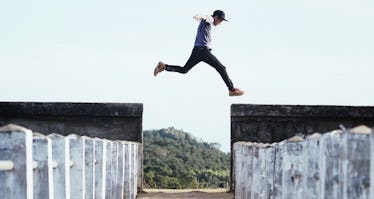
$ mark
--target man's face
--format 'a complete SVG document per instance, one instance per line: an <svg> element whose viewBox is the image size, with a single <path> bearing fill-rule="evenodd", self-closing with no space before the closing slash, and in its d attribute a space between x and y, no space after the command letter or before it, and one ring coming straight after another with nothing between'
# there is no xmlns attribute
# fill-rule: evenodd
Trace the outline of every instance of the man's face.
<svg viewBox="0 0 374 199"><path fill-rule="evenodd" d="M214 18L214 23L213 21L214 26L216 26L220 25L223 20L224 19L221 19L217 16L212 17Z"/></svg>

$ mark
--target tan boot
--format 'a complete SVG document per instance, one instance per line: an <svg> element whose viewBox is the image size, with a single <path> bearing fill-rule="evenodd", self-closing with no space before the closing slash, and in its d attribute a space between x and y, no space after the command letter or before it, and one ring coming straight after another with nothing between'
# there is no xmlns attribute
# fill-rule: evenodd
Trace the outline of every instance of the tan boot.
<svg viewBox="0 0 374 199"><path fill-rule="evenodd" d="M157 65L154 70L154 76L155 76L159 73L165 70L166 67L165 64L160 61Z"/></svg>
<svg viewBox="0 0 374 199"><path fill-rule="evenodd" d="M245 92L237 88L235 88L229 91L229 96L240 96L244 94Z"/></svg>

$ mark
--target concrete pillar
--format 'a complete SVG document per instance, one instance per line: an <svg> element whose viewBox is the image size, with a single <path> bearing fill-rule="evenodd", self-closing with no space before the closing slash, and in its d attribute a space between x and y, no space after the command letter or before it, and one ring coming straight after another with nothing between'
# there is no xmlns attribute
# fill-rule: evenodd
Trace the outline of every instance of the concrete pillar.
<svg viewBox="0 0 374 199"><path fill-rule="evenodd" d="M84 141L80 136L72 134L65 138L69 140L70 160L69 158L70 174L70 182L68 182L70 185L70 198L73 199L79 199L84 198L85 192L84 186L85 184L84 179L85 181L85 168L84 164L85 154L84 150L85 146L85 142Z"/></svg>
<svg viewBox="0 0 374 199"><path fill-rule="evenodd" d="M119 194L118 189L119 189L118 185L117 181L118 183L118 143L114 141L112 141L112 158L111 162L112 168L112 176L111 180L112 186L112 198L119 198Z"/></svg>
<svg viewBox="0 0 374 199"><path fill-rule="evenodd" d="M85 174L85 181L84 179L85 185L85 199L93 199L95 196L95 162L94 164L95 156L95 149L94 140L88 137L84 136L82 138L84 143L85 143L84 153L85 160L84 158Z"/></svg>
<svg viewBox="0 0 374 199"><path fill-rule="evenodd" d="M251 188L251 193L250 198L258 198L260 197L259 194L261 171L261 160L259 156L259 146L257 143L253 143L252 152L252 167L249 172L252 172L252 182L249 187L250 190Z"/></svg>
<svg viewBox="0 0 374 199"><path fill-rule="evenodd" d="M119 152L118 169L118 173L119 193L120 191L119 197L122 199L124 198L124 191L125 171L125 148L123 142L119 141L118 142L119 148Z"/></svg>
<svg viewBox="0 0 374 199"><path fill-rule="evenodd" d="M33 199L33 181L32 158L32 131L15 125L8 125L0 128L0 181L1 179L0 187L0 194L1 198L22 198Z"/></svg>
<svg viewBox="0 0 374 199"><path fill-rule="evenodd" d="M46 198L47 199L54 199L53 185L52 150L52 143L51 139L41 134L35 133L33 135L33 160L35 164L35 167L33 172L34 198L42 199Z"/></svg>
<svg viewBox="0 0 374 199"><path fill-rule="evenodd" d="M283 162L284 146L284 142L282 142L274 145L274 169L273 188L274 186L273 194L273 198L276 199L281 199L282 197L282 191L283 183L282 185L283 179Z"/></svg>
<svg viewBox="0 0 374 199"><path fill-rule="evenodd" d="M243 199L250 198L251 194L251 189L247 187L251 187L252 181L252 176L253 172L251 172L252 168L253 157L252 152L252 148L251 143L239 142L238 142L234 144L233 149L234 156L233 173L235 181L235 195L236 199Z"/></svg>
<svg viewBox="0 0 374 199"><path fill-rule="evenodd" d="M306 177L305 191L307 198L314 199L322 199L321 194L320 196L321 190L321 178L320 180L321 159L320 142L321 134L317 133L310 135L306 138L305 149L305 159L306 167L304 173Z"/></svg>
<svg viewBox="0 0 374 199"><path fill-rule="evenodd" d="M340 154L341 130L336 130L321 137L321 152L320 156L321 158L321 184L322 182L321 189L321 194L322 198L341 199L341 190L340 186L341 182L341 177L339 173L341 164Z"/></svg>
<svg viewBox="0 0 374 199"><path fill-rule="evenodd" d="M265 173L265 183L264 187L265 191L264 196L266 198L273 198L274 192L274 183L275 165L275 149L274 145L267 146L265 149L265 166L266 164Z"/></svg>
<svg viewBox="0 0 374 199"><path fill-rule="evenodd" d="M132 192L131 187L131 164L132 164L130 156L131 152L131 148L129 142L124 142L125 150L125 182L125 195L126 199L131 199Z"/></svg>
<svg viewBox="0 0 374 199"><path fill-rule="evenodd" d="M105 143L102 139L96 138L94 139L95 157L94 163L95 165L95 172L94 176L95 182L95 187L94 192L95 190L95 196L94 198L100 199L104 199L105 197L105 172L106 164L104 164L106 160L106 159L104 155L106 155L106 141Z"/></svg>
<svg viewBox="0 0 374 199"><path fill-rule="evenodd" d="M131 199L135 199L136 198L137 190L137 179L138 163L137 158L138 152L137 150L138 148L134 142L130 142L131 150L131 160L132 164L131 165L132 169L130 174L131 176L131 190L132 188L131 195Z"/></svg>
<svg viewBox="0 0 374 199"><path fill-rule="evenodd" d="M303 139L299 137L295 136L295 137L289 139L284 143L283 160L282 167L283 165L282 184L282 198L304 198L306 194L304 189L306 181L306 176L304 176L304 170L305 164L304 157L304 152L305 144Z"/></svg>
<svg viewBox="0 0 374 199"><path fill-rule="evenodd" d="M112 178L114 177L112 172L113 168L112 157L113 143L107 140L104 141L108 144L106 144L106 161L103 163L106 165L105 168L105 178L102 179L105 180L105 198L111 198L112 196Z"/></svg>
<svg viewBox="0 0 374 199"><path fill-rule="evenodd" d="M53 162L52 160L53 168L53 175L54 195L54 199L70 199L70 162L69 139L67 139L63 136L58 134L51 134L47 136L52 140L52 152Z"/></svg>
<svg viewBox="0 0 374 199"><path fill-rule="evenodd" d="M340 173L341 177L342 190L340 192L343 194L341 198L370 198L370 151L369 153L370 145L370 139L371 129L365 126L358 126L348 131L344 131L342 135L342 140L340 150L342 152L341 157L341 169Z"/></svg>
<svg viewBox="0 0 374 199"><path fill-rule="evenodd" d="M133 178L132 182L133 188L133 193L132 197L135 199L137 195L138 175L138 145L134 142L132 142L132 147L133 153L132 151L133 163L133 172L132 176Z"/></svg>

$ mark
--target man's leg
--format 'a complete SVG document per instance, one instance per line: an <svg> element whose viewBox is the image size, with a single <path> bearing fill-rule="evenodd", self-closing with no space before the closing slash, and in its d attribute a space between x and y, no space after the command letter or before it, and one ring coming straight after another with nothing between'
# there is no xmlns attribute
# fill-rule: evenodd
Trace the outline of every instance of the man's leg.
<svg viewBox="0 0 374 199"><path fill-rule="evenodd" d="M225 66L221 64L221 62L209 51L211 50L206 49L205 55L203 59L203 61L215 68L217 71L221 76L229 90L230 91L234 89L234 88L233 84L228 75L226 71L226 70Z"/></svg>
<svg viewBox="0 0 374 199"><path fill-rule="evenodd" d="M166 64L166 71L174 72L178 72L184 74L186 73L193 67L198 63L201 61L201 57L199 54L199 50L196 48L194 48L190 56L190 57L184 66L184 67L179 66L175 65L170 65Z"/></svg>

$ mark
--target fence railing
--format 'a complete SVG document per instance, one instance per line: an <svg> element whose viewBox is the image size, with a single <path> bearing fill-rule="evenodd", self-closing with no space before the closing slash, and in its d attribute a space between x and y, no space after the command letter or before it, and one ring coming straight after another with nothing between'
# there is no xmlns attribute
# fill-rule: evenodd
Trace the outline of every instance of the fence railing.
<svg viewBox="0 0 374 199"><path fill-rule="evenodd" d="M25 198L29 199L34 198L67 199L98 198L102 199L106 198L111 199L135 199L137 193L139 153L138 154L139 143L135 142L121 141L114 141L103 139L74 135L63 136L56 134L52 134L45 136L15 125L8 125L0 128L0 198Z"/></svg>
<svg viewBox="0 0 374 199"><path fill-rule="evenodd" d="M322 135L317 133L304 138L296 136L287 140L277 143L268 144L245 142L236 142L233 147L233 175L236 199L278 198L291 199L324 198L335 199L368 198L374 198L374 135L373 130L365 126L361 126L348 130L337 130L323 134Z"/></svg>

